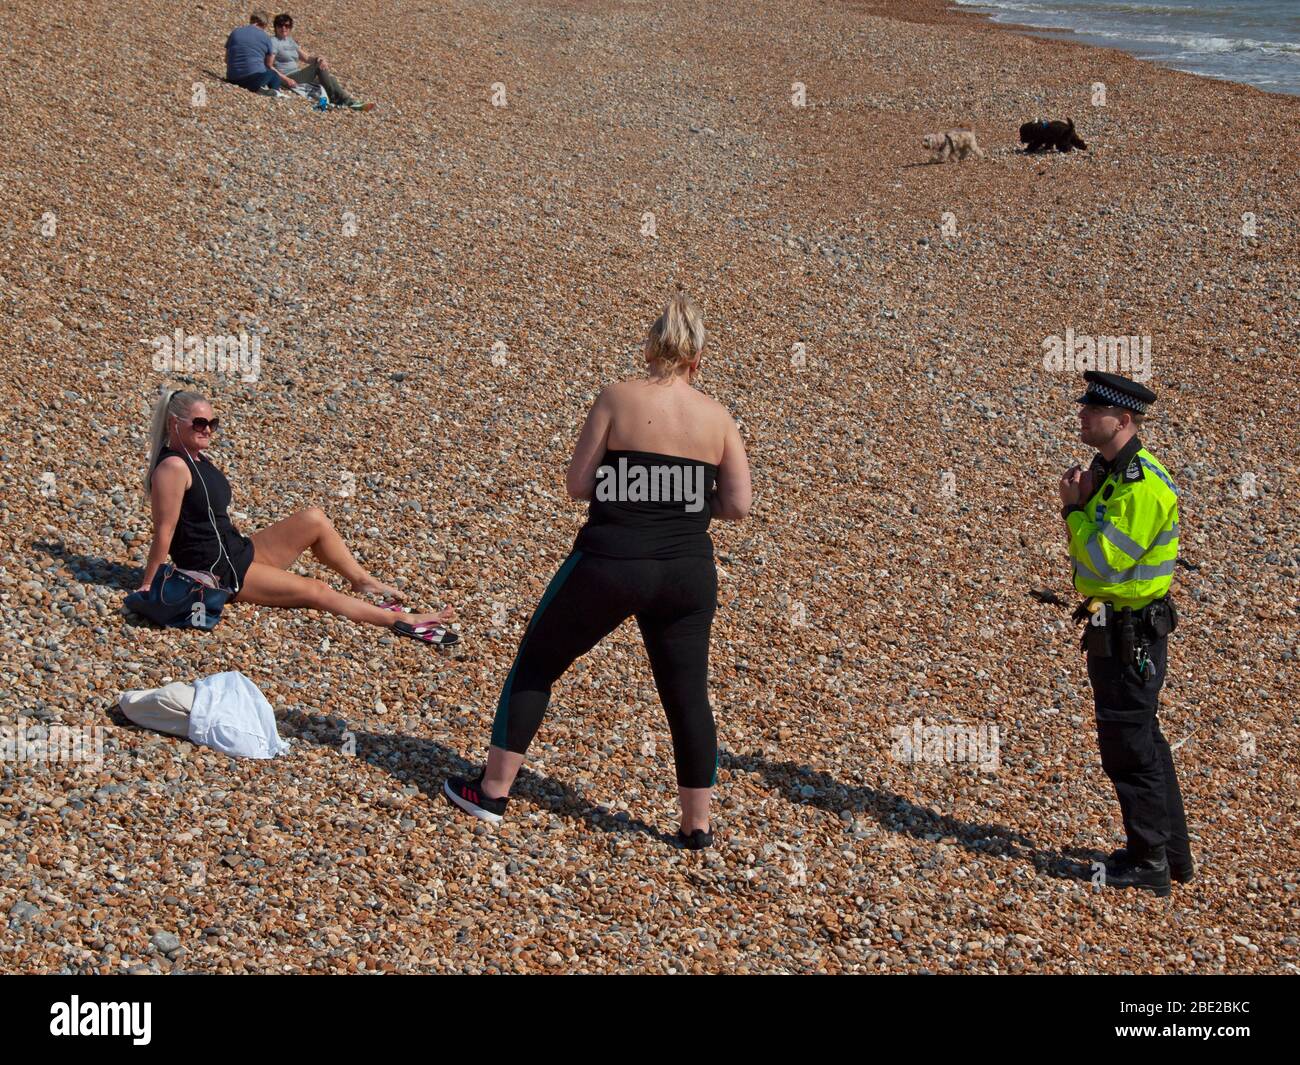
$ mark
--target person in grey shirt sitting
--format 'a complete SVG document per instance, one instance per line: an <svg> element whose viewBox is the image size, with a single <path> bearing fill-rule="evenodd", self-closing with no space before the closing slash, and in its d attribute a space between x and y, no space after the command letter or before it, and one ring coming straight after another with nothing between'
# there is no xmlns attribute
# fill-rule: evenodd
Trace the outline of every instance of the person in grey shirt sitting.
<svg viewBox="0 0 1300 1065"><path fill-rule="evenodd" d="M276 16L273 23L274 35L271 44L274 54L274 67L284 80L284 87L291 89L300 84L320 85L332 105L363 111L370 111L376 106L372 103L363 103L349 94L332 74L325 59L319 56L309 56L290 35L294 22L289 14L283 13Z"/></svg>

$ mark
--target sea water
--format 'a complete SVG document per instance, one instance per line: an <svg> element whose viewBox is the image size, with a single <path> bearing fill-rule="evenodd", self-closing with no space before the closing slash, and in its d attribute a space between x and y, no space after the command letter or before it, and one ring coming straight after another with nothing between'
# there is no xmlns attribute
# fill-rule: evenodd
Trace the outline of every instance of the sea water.
<svg viewBox="0 0 1300 1065"><path fill-rule="evenodd" d="M1266 91L1300 94L1300 0L1012 0L953 0L960 7L983 12L996 21L1041 28L1047 36L1065 37L1101 46L1117 48L1179 70L1253 85Z"/></svg>

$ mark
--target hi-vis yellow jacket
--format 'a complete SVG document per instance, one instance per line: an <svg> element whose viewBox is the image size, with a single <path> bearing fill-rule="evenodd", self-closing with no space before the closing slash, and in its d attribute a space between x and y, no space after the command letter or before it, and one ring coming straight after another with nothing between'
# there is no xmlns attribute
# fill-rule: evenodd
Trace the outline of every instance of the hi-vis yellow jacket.
<svg viewBox="0 0 1300 1065"><path fill-rule="evenodd" d="M1134 437L1110 464L1097 454L1092 465L1096 489L1085 505L1066 508L1064 515L1070 531L1069 550L1073 564L1075 588L1083 595L1111 602L1118 608L1139 608L1168 594L1178 553L1179 515L1177 491L1167 471Z"/></svg>

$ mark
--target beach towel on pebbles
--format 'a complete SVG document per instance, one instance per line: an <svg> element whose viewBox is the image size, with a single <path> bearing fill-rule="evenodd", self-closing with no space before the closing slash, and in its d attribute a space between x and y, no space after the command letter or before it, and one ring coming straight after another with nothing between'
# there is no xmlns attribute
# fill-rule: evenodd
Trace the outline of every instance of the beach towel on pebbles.
<svg viewBox="0 0 1300 1065"><path fill-rule="evenodd" d="M287 752L290 744L279 737L272 708L254 683L239 672L225 672L197 680L192 686L177 681L157 689L126 692L118 702L127 718L143 726L187 737L192 741L233 756L266 759Z"/></svg>

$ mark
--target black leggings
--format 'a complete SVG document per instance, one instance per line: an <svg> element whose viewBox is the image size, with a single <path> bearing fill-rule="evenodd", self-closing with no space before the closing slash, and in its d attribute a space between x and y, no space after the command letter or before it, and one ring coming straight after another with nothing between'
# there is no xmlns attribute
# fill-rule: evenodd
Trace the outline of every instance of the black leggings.
<svg viewBox="0 0 1300 1065"><path fill-rule="evenodd" d="M717 576L712 558L682 558L667 560L625 560L594 557L575 550L552 579L531 619L502 692L494 721L492 745L523 755L542 722L554 682L581 656L633 614L637 619L672 736L678 785L689 788L712 787L716 779L717 754L716 731L707 691L709 634L716 607Z"/></svg>

